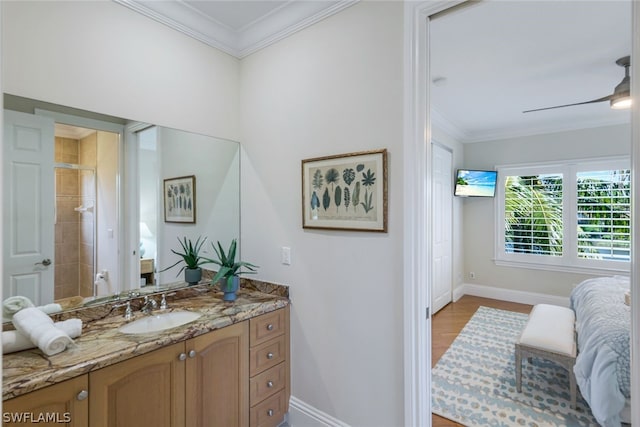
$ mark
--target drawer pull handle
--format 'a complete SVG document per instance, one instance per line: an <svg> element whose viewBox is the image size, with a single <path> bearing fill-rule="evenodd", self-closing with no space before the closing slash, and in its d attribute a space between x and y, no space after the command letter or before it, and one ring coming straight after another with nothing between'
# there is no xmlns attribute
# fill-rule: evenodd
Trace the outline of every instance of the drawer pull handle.
<svg viewBox="0 0 640 427"><path fill-rule="evenodd" d="M182 361L186 360L187 356L185 353L180 353L178 357L179 360Z"/></svg>
<svg viewBox="0 0 640 427"><path fill-rule="evenodd" d="M89 394L87 390L81 390L77 395L77 397L76 397L78 401L82 401L86 399L87 398Z"/></svg>
<svg viewBox="0 0 640 427"><path fill-rule="evenodd" d="M273 353L269 352L267 355L267 359L273 359L274 355Z"/></svg>
<svg viewBox="0 0 640 427"><path fill-rule="evenodd" d="M268 388L273 388L274 384L273 381L268 381L266 385L267 385Z"/></svg>
<svg viewBox="0 0 640 427"><path fill-rule="evenodd" d="M267 415L270 417L274 415L274 413L273 409L269 409L267 412Z"/></svg>
<svg viewBox="0 0 640 427"><path fill-rule="evenodd" d="M196 355L196 351L194 350L190 350L188 354L189 358L194 358Z"/></svg>
<svg viewBox="0 0 640 427"><path fill-rule="evenodd" d="M271 324L268 324L266 328L268 331L272 331L274 329L274 325L270 323Z"/></svg>

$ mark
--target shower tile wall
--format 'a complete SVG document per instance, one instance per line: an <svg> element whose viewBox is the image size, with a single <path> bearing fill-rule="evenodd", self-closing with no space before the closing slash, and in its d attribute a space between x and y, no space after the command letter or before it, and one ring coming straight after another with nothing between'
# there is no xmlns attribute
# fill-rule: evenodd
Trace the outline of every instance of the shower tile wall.
<svg viewBox="0 0 640 427"><path fill-rule="evenodd" d="M95 190L93 172L70 169L57 168L55 173L56 189L55 260L56 264L55 277L55 299L65 298L78 295L85 296L92 296L93 274L93 247L94 243L93 222L93 212L76 212L75 207L95 205ZM92 144L91 136L79 141L75 139L56 137L55 144L55 161L57 162L95 166L95 133Z"/></svg>

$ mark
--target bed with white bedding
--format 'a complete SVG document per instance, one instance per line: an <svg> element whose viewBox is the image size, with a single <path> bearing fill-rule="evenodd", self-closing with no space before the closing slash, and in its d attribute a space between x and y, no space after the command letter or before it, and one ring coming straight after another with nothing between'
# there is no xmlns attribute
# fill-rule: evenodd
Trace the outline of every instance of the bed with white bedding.
<svg viewBox="0 0 640 427"><path fill-rule="evenodd" d="M630 381L630 307L625 304L625 293L630 290L629 278L621 276L587 279L575 287L571 294L570 300L571 308L576 312L576 325L578 352L574 369L578 386L583 397L589 404L596 420L604 427L619 427L623 421L629 423Z"/></svg>

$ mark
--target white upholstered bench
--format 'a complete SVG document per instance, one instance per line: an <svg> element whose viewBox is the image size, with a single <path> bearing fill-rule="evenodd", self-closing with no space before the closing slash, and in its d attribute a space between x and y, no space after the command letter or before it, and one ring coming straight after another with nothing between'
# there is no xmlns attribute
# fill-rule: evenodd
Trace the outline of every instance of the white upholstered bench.
<svg viewBox="0 0 640 427"><path fill-rule="evenodd" d="M518 341L515 345L516 385L517 391L521 393L522 379L522 358L527 357L530 362L532 357L538 357L552 361L562 366L568 371L570 382L570 389L571 407L576 408L576 378L573 370L577 353L575 335L575 313L569 308L545 304L539 304L534 306Z"/></svg>

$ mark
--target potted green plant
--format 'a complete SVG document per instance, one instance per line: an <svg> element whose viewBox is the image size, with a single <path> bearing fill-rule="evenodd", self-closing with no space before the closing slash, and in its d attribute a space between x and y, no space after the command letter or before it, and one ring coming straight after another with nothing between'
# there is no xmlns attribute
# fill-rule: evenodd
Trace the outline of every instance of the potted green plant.
<svg viewBox="0 0 640 427"><path fill-rule="evenodd" d="M200 252L206 240L207 239L200 236L194 243L185 237L181 240L179 237L178 240L182 248L182 253L172 249L170 251L181 257L177 262L161 271L162 272L166 271L184 262L184 264L178 272L176 276L178 276L183 270L185 273L185 281L190 285L195 285L201 280L202 272L201 265L210 262L208 258L201 256Z"/></svg>
<svg viewBox="0 0 640 427"><path fill-rule="evenodd" d="M236 293L239 287L239 276L242 274L255 274L257 266L245 261L236 261L236 257L237 239L233 239L226 254L218 240L216 248L212 241L212 246L218 258L209 260L220 267L216 273L212 280L212 285L218 283L224 294L223 301L234 301L236 298ZM241 267L245 267L248 271L241 271Z"/></svg>

